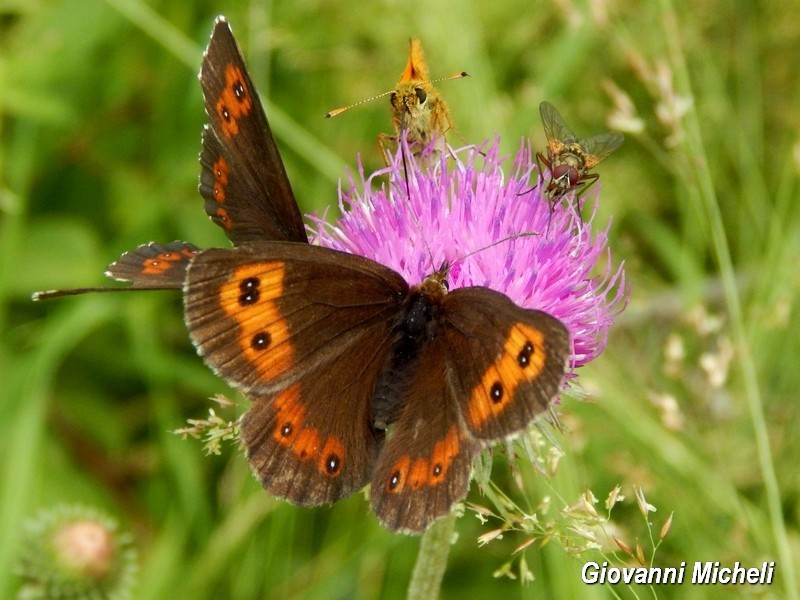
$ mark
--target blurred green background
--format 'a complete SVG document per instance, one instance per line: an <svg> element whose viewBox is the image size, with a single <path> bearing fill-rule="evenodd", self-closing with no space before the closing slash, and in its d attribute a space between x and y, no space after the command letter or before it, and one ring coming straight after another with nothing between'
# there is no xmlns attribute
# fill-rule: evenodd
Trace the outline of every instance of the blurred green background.
<svg viewBox="0 0 800 600"><path fill-rule="evenodd" d="M121 0L6 0L0 3L0 452L0 598L12 597L20 581L12 572L24 518L63 501L91 504L113 515L134 535L141 561L135 598L404 598L419 541L382 530L361 494L324 510L297 509L264 494L240 453L228 444L221 456L204 456L201 443L169 433L207 412L208 397L221 392L239 400L239 413L246 405L206 369L187 340L178 295L164 292L29 302L33 290L101 284L104 267L122 252L148 241L190 240L202 247L226 245L223 234L206 219L196 187L203 109L197 74L215 15L224 13L241 43L304 211L334 206L337 183L361 152L369 169L380 165L375 136L390 131L387 103L380 99L326 121L325 111L391 89L405 66L408 36L421 37L434 78L466 69L472 77L439 84L462 137L474 143L499 133L506 152L515 152L523 135L544 149L537 104L551 100L580 136L621 128L628 138L623 148L601 165L600 228L614 215L609 237L615 263L624 260L633 297L611 334L606 352L580 373L587 400L568 399L560 409L566 432L556 436L565 454L554 477L530 476L518 501L532 512L545 496L552 500L551 517L589 488L602 500L618 482L628 499L614 510L609 530L662 567L703 559L757 566L776 560L776 582L770 587L588 587L579 580L585 559L626 562L612 550L575 556L558 540L511 554L529 536L512 532L479 549L476 538L500 524L481 525L470 511L459 521L441 597L630 598L797 597L798 521L800 517L799 336L800 156L800 4L794 0L645 1L641 0L298 2L181 2ZM638 485L658 511L650 514L654 535L674 510L672 529L656 554L633 497ZM494 478L514 493L507 466L497 466ZM521 557L536 579L524 586L519 579ZM474 488L469 500L487 503ZM507 565L516 580L498 573Z"/></svg>

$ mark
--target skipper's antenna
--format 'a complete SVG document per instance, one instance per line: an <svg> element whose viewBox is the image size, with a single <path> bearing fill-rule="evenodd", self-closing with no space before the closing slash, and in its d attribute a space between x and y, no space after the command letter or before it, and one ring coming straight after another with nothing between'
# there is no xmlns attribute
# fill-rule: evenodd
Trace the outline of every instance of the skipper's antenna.
<svg viewBox="0 0 800 600"><path fill-rule="evenodd" d="M341 113L351 108L370 102L379 98L384 97L394 92L394 89L371 97L346 106L331 110L324 115L325 118L330 118L336 116Z"/></svg>
<svg viewBox="0 0 800 600"><path fill-rule="evenodd" d="M372 101L386 96L396 92L397 91L393 89L363 100L356 102L352 104L331 110L324 115L325 118L330 118L336 116L349 109ZM463 71L449 76L431 80L415 82L418 85L430 84L460 78L469 77L468 73Z"/></svg>
<svg viewBox="0 0 800 600"><path fill-rule="evenodd" d="M450 80L468 77L471 76L467 72L463 71L448 76L422 82L418 82L423 84L434 83Z"/></svg>

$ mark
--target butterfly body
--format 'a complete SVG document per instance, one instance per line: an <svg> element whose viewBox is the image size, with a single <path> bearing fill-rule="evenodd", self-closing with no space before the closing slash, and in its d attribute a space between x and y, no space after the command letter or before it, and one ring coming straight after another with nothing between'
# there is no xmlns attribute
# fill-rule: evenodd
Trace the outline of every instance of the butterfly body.
<svg viewBox="0 0 800 600"><path fill-rule="evenodd" d="M397 420L401 403L397 400L407 393L422 347L435 338L442 314L442 303L447 290L445 279L447 271L443 269L427 277L421 284L410 289L408 295L403 301L401 310L390 328L392 337L391 342L392 350L378 380L372 403L372 422L374 427L384 430Z"/></svg>

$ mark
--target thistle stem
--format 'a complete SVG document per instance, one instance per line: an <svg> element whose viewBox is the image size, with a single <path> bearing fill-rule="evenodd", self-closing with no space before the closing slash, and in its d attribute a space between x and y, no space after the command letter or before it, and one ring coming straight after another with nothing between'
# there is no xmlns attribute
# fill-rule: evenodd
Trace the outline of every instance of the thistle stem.
<svg viewBox="0 0 800 600"><path fill-rule="evenodd" d="M422 536L418 555L408 590L408 600L434 600L439 597L439 592L444 573L446 569L448 556L454 532L456 517L454 513L433 523Z"/></svg>

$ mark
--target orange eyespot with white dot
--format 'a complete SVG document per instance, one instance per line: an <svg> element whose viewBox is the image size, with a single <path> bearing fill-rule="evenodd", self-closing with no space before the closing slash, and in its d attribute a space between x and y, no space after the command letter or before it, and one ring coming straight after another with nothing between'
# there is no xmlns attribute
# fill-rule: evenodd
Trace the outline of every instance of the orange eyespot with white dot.
<svg viewBox="0 0 800 600"><path fill-rule="evenodd" d="M518 387L521 383L535 380L541 373L544 368L547 356L544 347L544 333L523 323L517 323L510 329L498 361L487 368L478 384L473 390L467 406L467 418L473 429L478 429L490 419L497 416L503 412L515 396Z"/></svg>
<svg viewBox="0 0 800 600"><path fill-rule="evenodd" d="M302 428L306 413L305 408L299 399L299 385L295 384L277 395L273 401L277 413L275 429L273 433L273 437L281 446L290 447L294 440L296 435Z"/></svg>
<svg viewBox="0 0 800 600"><path fill-rule="evenodd" d="M294 358L294 350L289 338L289 325L278 308L277 301L283 293L284 264L280 262L263 262L241 266L235 270L229 279L220 287L219 300L222 310L237 323L237 335L239 350L261 379L267 382L272 381L292 367Z"/></svg>
<svg viewBox="0 0 800 600"><path fill-rule="evenodd" d="M318 470L327 476L334 477L340 474L344 466L345 460L345 448L339 439L334 436L329 436L326 440L319 455L319 459Z"/></svg>
<svg viewBox="0 0 800 600"><path fill-rule="evenodd" d="M192 257L196 255L196 251L186 248L178 252L167 251L161 253L154 257L149 258L144 261L142 271L142 275L162 275L173 267L176 263Z"/></svg>
<svg viewBox="0 0 800 600"><path fill-rule="evenodd" d="M401 456L395 463L386 484L386 491L390 493L399 493L407 486L411 489L415 490L425 486L434 487L444 482L451 465L460 452L460 447L457 427L452 425L446 436L436 443L430 457L419 457L413 458L406 454Z"/></svg>
<svg viewBox="0 0 800 600"><path fill-rule="evenodd" d="M344 446L336 436L329 436L323 440L322 434L318 428L305 426L306 409L300 398L300 384L295 384L277 395L273 401L276 412L275 425L272 435L273 439L281 446L292 452L298 460L305 462L316 460L319 472L328 477L336 477L341 474L345 464L346 452Z"/></svg>
<svg viewBox="0 0 800 600"><path fill-rule="evenodd" d="M216 221L220 224L226 229L230 230L233 226L233 222L229 215L228 211L223 208L218 208L216 212Z"/></svg>
<svg viewBox="0 0 800 600"><path fill-rule="evenodd" d="M222 203L226 201L225 189L229 182L230 167L224 157L220 157L215 162L213 166L213 173L215 181L213 185L214 200L219 203Z"/></svg>
<svg viewBox="0 0 800 600"><path fill-rule="evenodd" d="M222 132L229 139L239 134L239 119L248 116L252 109L252 98L245 84L243 75L239 67L229 63L225 69L225 86L216 103L216 111L221 121Z"/></svg>

